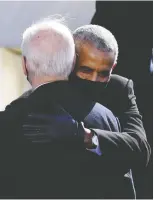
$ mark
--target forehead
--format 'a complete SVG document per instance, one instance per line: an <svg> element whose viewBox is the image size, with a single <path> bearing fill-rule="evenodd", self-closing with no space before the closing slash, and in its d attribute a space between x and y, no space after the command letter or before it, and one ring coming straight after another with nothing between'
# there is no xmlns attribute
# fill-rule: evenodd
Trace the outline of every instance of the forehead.
<svg viewBox="0 0 154 200"><path fill-rule="evenodd" d="M113 52L102 52L102 51L97 49L94 45L87 43L82 43L84 44L80 44L80 51L78 52L79 56L79 60L80 64L83 64L81 65L88 63L90 65L100 65L100 66L104 65L109 67L113 67L112 66L114 62L115 56Z"/></svg>

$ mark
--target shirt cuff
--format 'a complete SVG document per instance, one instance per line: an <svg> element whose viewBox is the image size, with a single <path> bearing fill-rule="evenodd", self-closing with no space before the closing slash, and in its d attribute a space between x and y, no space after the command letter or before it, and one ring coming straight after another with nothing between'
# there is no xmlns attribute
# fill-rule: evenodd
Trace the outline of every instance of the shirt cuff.
<svg viewBox="0 0 154 200"><path fill-rule="evenodd" d="M93 149L87 149L87 150L97 154L97 155L101 156L102 154L99 144L98 138L95 134L92 139L93 144L97 147Z"/></svg>

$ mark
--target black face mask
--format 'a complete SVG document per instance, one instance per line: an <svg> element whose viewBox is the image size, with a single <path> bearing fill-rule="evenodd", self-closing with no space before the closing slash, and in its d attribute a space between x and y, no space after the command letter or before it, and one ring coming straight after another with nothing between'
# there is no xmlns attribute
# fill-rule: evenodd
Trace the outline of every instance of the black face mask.
<svg viewBox="0 0 154 200"><path fill-rule="evenodd" d="M108 82L96 82L83 79L80 78L75 75L71 75L69 81L70 79L71 84L72 84L80 91L89 98L94 101L98 101L98 103L100 99L101 101L102 96L105 91L105 89L107 86Z"/></svg>

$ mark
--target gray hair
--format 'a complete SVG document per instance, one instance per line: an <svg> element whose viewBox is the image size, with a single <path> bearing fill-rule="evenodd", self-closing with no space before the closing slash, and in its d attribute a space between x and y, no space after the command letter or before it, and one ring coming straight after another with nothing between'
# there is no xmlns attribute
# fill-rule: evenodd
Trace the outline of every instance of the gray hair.
<svg viewBox="0 0 154 200"><path fill-rule="evenodd" d="M22 55L26 58L28 67L27 66L30 75L39 76L45 75L49 76L53 76L67 78L73 69L73 66L75 54L75 46L73 37L70 30L68 28L63 22L65 18L60 18L58 19L54 17L50 17L37 22L28 28L27 28L23 34L23 38L21 47L22 51Z"/></svg>
<svg viewBox="0 0 154 200"><path fill-rule="evenodd" d="M91 42L97 49L102 51L105 52L112 52L116 55L115 56L114 64L117 63L118 53L118 45L116 40L114 36L110 31L103 27L96 25L85 25L78 28L74 31L73 36L75 41L79 41L83 42L81 44L84 42Z"/></svg>

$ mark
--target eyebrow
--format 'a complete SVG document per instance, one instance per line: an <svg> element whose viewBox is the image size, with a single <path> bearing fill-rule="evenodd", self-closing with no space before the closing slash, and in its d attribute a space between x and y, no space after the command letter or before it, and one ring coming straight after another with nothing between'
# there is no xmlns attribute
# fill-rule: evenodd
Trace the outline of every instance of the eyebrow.
<svg viewBox="0 0 154 200"><path fill-rule="evenodd" d="M94 71L95 70L87 66L79 66L79 69L84 70L90 71Z"/></svg>

